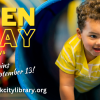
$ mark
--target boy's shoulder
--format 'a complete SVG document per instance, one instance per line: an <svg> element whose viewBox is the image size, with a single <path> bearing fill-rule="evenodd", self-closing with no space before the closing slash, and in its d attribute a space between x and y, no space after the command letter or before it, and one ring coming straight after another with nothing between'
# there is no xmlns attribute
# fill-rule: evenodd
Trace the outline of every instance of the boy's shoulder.
<svg viewBox="0 0 100 100"><path fill-rule="evenodd" d="M82 46L83 46L80 39L78 38L77 34L76 34L72 36L65 42L64 46L65 48L69 47L74 50L74 54L76 51L79 52L82 50ZM68 47L68 45L69 45L69 46Z"/></svg>

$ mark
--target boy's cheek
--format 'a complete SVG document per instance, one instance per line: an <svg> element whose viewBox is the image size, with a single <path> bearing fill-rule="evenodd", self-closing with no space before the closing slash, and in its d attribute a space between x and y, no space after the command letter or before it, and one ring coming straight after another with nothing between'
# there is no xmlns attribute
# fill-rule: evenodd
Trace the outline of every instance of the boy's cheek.
<svg viewBox="0 0 100 100"><path fill-rule="evenodd" d="M93 47L95 43L92 41L88 40L87 42L87 39L84 43L84 46L87 48L91 48L89 49L93 48Z"/></svg>

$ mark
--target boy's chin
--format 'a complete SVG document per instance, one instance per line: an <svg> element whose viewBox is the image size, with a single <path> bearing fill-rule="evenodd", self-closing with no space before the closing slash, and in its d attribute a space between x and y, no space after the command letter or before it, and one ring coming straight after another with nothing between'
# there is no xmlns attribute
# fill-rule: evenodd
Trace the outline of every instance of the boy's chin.
<svg viewBox="0 0 100 100"><path fill-rule="evenodd" d="M93 57L100 56L100 53L94 53L91 55L95 56Z"/></svg>

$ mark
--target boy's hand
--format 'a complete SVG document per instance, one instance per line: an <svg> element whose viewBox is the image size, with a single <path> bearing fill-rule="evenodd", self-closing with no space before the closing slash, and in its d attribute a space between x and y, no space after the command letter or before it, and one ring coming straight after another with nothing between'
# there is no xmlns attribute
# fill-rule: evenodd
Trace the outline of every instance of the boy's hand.
<svg viewBox="0 0 100 100"><path fill-rule="evenodd" d="M59 70L60 74L60 94L61 100L74 100L74 74L68 74L64 72L61 70Z"/></svg>

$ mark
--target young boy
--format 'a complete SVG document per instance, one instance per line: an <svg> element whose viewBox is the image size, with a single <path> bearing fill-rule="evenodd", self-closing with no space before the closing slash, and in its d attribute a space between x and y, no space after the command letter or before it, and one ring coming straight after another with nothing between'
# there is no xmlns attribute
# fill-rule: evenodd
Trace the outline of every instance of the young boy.
<svg viewBox="0 0 100 100"><path fill-rule="evenodd" d="M84 99L85 100L100 100L100 60L100 1L98 0L88 0L84 2L78 7L77 8L78 26L79 28L76 29L77 32L78 33L68 39L65 43L55 63L60 69L60 92L61 100L82 100L79 98L83 96ZM87 99L85 98L84 98L86 95Z"/></svg>

